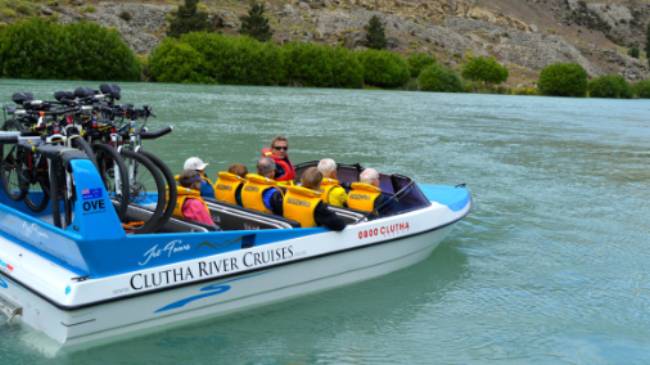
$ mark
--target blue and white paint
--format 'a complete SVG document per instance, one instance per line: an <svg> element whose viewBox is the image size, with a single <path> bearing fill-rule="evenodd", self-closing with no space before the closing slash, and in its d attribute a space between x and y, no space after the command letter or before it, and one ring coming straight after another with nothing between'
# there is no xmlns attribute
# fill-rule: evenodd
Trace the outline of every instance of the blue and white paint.
<svg viewBox="0 0 650 365"><path fill-rule="evenodd" d="M228 284L230 283L250 278L256 276L261 275L261 273L257 274L254 274L239 278L237 278L219 283L212 284L201 288L198 290L202 293L187 297L167 305L163 307L156 310L155 313L159 313L175 309L181 308L188 304L198 300L222 294L230 290L231 290L232 286Z"/></svg>

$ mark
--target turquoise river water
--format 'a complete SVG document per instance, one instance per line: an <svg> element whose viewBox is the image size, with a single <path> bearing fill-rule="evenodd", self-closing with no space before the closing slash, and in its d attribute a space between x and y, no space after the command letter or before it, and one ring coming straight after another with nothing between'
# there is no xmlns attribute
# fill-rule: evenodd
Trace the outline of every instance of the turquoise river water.
<svg viewBox="0 0 650 365"><path fill-rule="evenodd" d="M233 162L245 162L251 169L260 150L275 134L286 134L290 140L290 157L296 162L329 156L344 162L359 162L385 171L409 175L421 182L452 184L466 182L473 194L475 209L425 262L378 279L227 317L74 353L47 357L30 345L31 331L15 326L0 325L0 364L509 364L650 364L650 247L650 129L650 105L649 101L556 98L376 91L124 83L123 101L151 105L158 117L150 126L175 125L174 134L145 145L178 170L187 156L196 155L208 161L210 176ZM38 97L47 98L58 89L72 89L78 82L0 80L0 101L5 102L15 90L32 90Z"/></svg>

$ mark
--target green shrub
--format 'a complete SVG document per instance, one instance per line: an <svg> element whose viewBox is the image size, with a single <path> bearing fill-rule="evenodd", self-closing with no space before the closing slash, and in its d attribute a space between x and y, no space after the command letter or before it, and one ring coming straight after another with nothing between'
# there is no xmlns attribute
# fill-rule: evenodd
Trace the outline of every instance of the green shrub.
<svg viewBox="0 0 650 365"><path fill-rule="evenodd" d="M329 49L329 55L331 62L332 74L333 76L331 86L335 87L350 88L359 88L363 86L363 78L364 72L363 67L353 52L343 47L337 47Z"/></svg>
<svg viewBox="0 0 650 365"><path fill-rule="evenodd" d="M325 87L333 86L333 78L334 78L330 48L327 46L308 43L291 43L284 46L283 50L285 67L287 71L287 79L289 84L294 85Z"/></svg>
<svg viewBox="0 0 650 365"><path fill-rule="evenodd" d="M482 56L478 57L472 57L463 65L462 74L463 78L474 81L479 81L488 84L499 84L507 80L509 74L507 68L497 62L495 58L491 57L485 57Z"/></svg>
<svg viewBox="0 0 650 365"><path fill-rule="evenodd" d="M562 96L569 96L580 97L585 96L587 89L587 73L580 65L573 63L559 63L547 66L541 71L538 83L539 92L543 95Z"/></svg>
<svg viewBox="0 0 650 365"><path fill-rule="evenodd" d="M66 55L66 67L67 73L66 78L74 78L90 80L139 80L141 71L139 62L129 47L125 44L116 30L104 28L95 23L81 22L65 26L66 40L70 46L70 50Z"/></svg>
<svg viewBox="0 0 650 365"><path fill-rule="evenodd" d="M461 92L463 89L459 76L452 70L440 65L434 64L423 69L418 78L418 83L420 90L426 91L445 92Z"/></svg>
<svg viewBox="0 0 650 365"><path fill-rule="evenodd" d="M285 76L282 55L278 46L270 43L263 43L247 37L239 37L225 36L220 34L199 32L187 34L181 37L181 42L186 43L199 52L205 61L205 75L221 83L232 84L277 85L285 82Z"/></svg>
<svg viewBox="0 0 650 365"><path fill-rule="evenodd" d="M409 67L411 77L416 77L420 74L421 70L427 66L436 63L436 59L427 53L422 53L418 52L410 55L407 60Z"/></svg>
<svg viewBox="0 0 650 365"><path fill-rule="evenodd" d="M606 75L593 79L588 86L590 97L611 98L632 98L632 91L630 86L622 76L618 75Z"/></svg>
<svg viewBox="0 0 650 365"><path fill-rule="evenodd" d="M39 19L29 19L2 28L4 41L0 45L0 57L3 66L1 74L5 77L22 78L65 78L67 72L65 68L65 54L71 50L70 45L66 43L62 26Z"/></svg>
<svg viewBox="0 0 650 365"><path fill-rule="evenodd" d="M635 95L640 98L650 98L650 80L642 80L644 81L640 81L633 86L634 95Z"/></svg>
<svg viewBox="0 0 650 365"><path fill-rule="evenodd" d="M166 38L161 44L154 49L149 58L148 66L148 70L151 76L155 81L164 82L190 82L194 83L212 81L204 74L204 59L202 54L187 44L175 40L171 38Z"/></svg>
<svg viewBox="0 0 650 365"><path fill-rule="evenodd" d="M30 19L1 28L0 33L4 41L0 43L0 58L2 62L0 72L4 77L27 78L117 80L138 80L140 76L139 64L133 53L114 30L109 30L93 23L82 22L77 24L61 25L38 19Z"/></svg>
<svg viewBox="0 0 650 365"><path fill-rule="evenodd" d="M402 86L409 80L410 73L408 65L404 59L398 54L389 51L371 50L367 50L359 53L359 58L364 70L364 81L367 85L371 85L381 87L394 88Z"/></svg>
<svg viewBox="0 0 650 365"><path fill-rule="evenodd" d="M628 55L631 57L638 59L640 55L640 51L638 47L638 45L634 44L636 45L631 46L628 51Z"/></svg>
<svg viewBox="0 0 650 365"><path fill-rule="evenodd" d="M536 89L533 87L523 87L519 88L516 88L510 91L514 95L537 95L537 89Z"/></svg>

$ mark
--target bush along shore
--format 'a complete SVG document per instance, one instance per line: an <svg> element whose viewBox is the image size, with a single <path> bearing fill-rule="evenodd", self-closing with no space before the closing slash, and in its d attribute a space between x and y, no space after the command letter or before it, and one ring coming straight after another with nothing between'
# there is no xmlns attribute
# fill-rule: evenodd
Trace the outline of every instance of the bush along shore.
<svg viewBox="0 0 650 365"><path fill-rule="evenodd" d="M136 57L116 31L86 22L63 25L35 18L0 27L0 77L11 78L109 80L185 83L353 88L365 87L443 92L475 92L582 97L586 96L614 98L650 98L650 79L631 85L620 75L607 75L591 79L579 64L552 64L541 70L537 88L511 89L500 85L508 79L508 69L493 58L467 56L458 71L437 62L433 56L425 53L414 53L406 57L396 52L375 49L353 50L341 47L310 43L289 43L280 45L244 36L234 36L205 32L192 32L164 39L147 57Z"/></svg>

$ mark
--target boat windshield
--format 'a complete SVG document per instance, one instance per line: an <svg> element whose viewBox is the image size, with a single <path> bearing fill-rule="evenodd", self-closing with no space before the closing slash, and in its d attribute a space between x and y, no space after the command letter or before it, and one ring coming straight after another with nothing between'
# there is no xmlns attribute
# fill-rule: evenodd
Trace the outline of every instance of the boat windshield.
<svg viewBox="0 0 650 365"><path fill-rule="evenodd" d="M382 217L389 216L403 213L409 211L416 210L430 205L429 201L411 178L398 174L386 174L380 173L380 187L383 194L390 200L380 209L379 216ZM360 172L365 168L358 163L354 164L347 164L339 163L337 170L337 175L339 182L348 190L351 183L359 181ZM296 176L297 182L303 171L310 167L318 165L318 161L310 161L296 165Z"/></svg>

